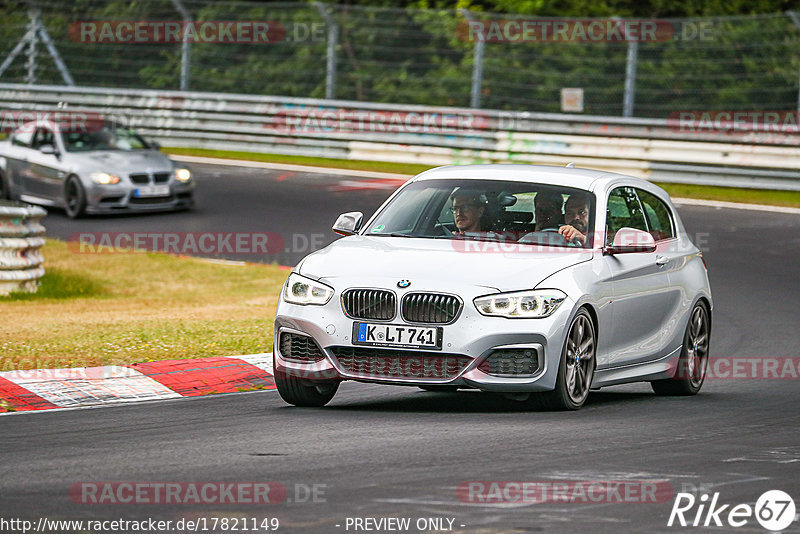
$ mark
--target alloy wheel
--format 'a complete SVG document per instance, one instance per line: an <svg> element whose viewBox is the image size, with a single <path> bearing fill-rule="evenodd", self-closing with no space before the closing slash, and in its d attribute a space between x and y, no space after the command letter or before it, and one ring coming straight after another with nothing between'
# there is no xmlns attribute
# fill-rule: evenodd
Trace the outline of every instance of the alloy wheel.
<svg viewBox="0 0 800 534"><path fill-rule="evenodd" d="M699 388L704 380L707 366L708 348L708 322L705 310L702 306L698 306L694 309L690 322L687 343L686 363L688 378L694 388Z"/></svg>
<svg viewBox="0 0 800 534"><path fill-rule="evenodd" d="M589 392L594 369L595 345L593 328L589 318L585 315L579 315L573 323L567 340L566 361L566 390L571 400L577 404L583 403Z"/></svg>

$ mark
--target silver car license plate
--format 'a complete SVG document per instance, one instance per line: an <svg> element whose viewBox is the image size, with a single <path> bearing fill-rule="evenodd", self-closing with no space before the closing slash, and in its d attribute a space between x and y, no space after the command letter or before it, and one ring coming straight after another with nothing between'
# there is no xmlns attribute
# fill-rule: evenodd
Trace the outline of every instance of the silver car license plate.
<svg viewBox="0 0 800 534"><path fill-rule="evenodd" d="M439 327L424 327L405 325L382 324L355 322L353 328L353 344L360 345L379 346L441 350L442 345L443 329Z"/></svg>
<svg viewBox="0 0 800 534"><path fill-rule="evenodd" d="M138 188L134 191L134 197L152 197L167 196L170 194L169 185L154 185L150 186L146 186Z"/></svg>

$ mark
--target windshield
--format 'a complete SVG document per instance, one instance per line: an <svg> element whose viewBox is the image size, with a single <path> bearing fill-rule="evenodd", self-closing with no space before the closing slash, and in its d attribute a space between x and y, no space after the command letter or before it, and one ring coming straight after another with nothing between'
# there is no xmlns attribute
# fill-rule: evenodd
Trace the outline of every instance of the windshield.
<svg viewBox="0 0 800 534"><path fill-rule="evenodd" d="M593 194L582 189L526 182L508 181L456 180L420 180L408 185L384 208L363 232L366 235L444 239L463 239L492 240L560 247L591 247L595 207Z"/></svg>
<svg viewBox="0 0 800 534"><path fill-rule="evenodd" d="M68 152L77 152L103 150L120 150L127 151L145 149L149 149L150 145L138 134L134 130L108 123L96 130L85 132L63 132L63 141Z"/></svg>

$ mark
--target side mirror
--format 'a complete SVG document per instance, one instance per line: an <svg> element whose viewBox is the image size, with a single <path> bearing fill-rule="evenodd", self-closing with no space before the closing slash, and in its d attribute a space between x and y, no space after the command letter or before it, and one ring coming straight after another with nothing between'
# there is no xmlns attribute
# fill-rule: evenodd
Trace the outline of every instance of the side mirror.
<svg viewBox="0 0 800 534"><path fill-rule="evenodd" d="M53 155L58 155L56 150L54 146L51 144L44 144L39 147L40 152L44 154Z"/></svg>
<svg viewBox="0 0 800 534"><path fill-rule="evenodd" d="M363 214L360 212L349 212L340 215L337 219L332 228L335 233L345 236L354 235L360 229L363 219Z"/></svg>
<svg viewBox="0 0 800 534"><path fill-rule="evenodd" d="M622 227L615 235L614 240L612 245L605 248L604 252L610 255L627 253L652 252L656 251L656 245L653 236L649 233L641 230L628 227Z"/></svg>

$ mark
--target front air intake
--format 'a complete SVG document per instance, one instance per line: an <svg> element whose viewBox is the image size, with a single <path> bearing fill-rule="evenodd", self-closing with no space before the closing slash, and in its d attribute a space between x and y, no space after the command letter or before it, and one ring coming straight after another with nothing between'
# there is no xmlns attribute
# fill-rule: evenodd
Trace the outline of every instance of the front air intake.
<svg viewBox="0 0 800 534"><path fill-rule="evenodd" d="M514 349L502 349L494 350L484 361L479 364L478 369L487 374L495 376L530 376L535 374L540 370L539 352L534 348L516 348Z"/></svg>
<svg viewBox="0 0 800 534"><path fill-rule="evenodd" d="M302 362L316 362L324 359L324 355L314 339L309 336L297 334L289 332L281 332L279 343L279 347L281 355L284 359Z"/></svg>
<svg viewBox="0 0 800 534"><path fill-rule="evenodd" d="M450 380L456 378L473 360L466 355L393 349L340 346L335 346L330 349L341 367L347 374L362 378L376 378L422 380Z"/></svg>

